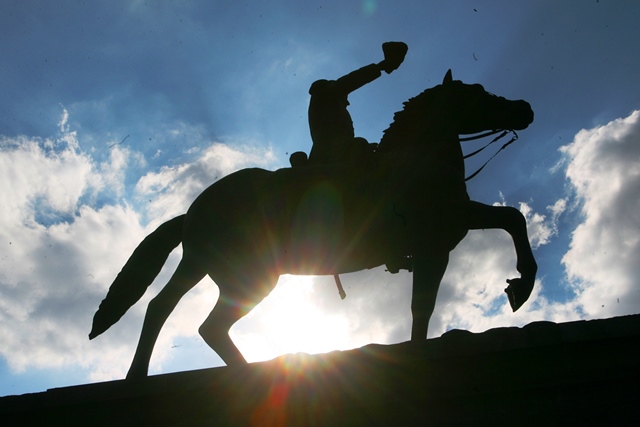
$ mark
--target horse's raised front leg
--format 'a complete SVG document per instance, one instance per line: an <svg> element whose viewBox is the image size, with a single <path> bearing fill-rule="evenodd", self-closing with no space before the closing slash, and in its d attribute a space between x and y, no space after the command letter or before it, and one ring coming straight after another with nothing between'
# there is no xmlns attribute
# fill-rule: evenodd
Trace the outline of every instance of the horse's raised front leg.
<svg viewBox="0 0 640 427"><path fill-rule="evenodd" d="M429 321L434 310L439 286L446 270L449 259L449 255L448 251L436 252L429 251L424 253L418 253L414 254L412 297L411 304L412 321L411 338L412 341L425 339L427 335Z"/></svg>
<svg viewBox="0 0 640 427"><path fill-rule="evenodd" d="M470 201L464 203L462 213L464 225L469 229L503 229L509 233L513 240L517 257L516 270L521 273L521 277L507 280L509 284L505 291L508 296L510 304L514 312L520 308L527 300L532 292L537 271L537 264L533 255L528 237L525 218L520 211L512 207L486 205L478 202Z"/></svg>

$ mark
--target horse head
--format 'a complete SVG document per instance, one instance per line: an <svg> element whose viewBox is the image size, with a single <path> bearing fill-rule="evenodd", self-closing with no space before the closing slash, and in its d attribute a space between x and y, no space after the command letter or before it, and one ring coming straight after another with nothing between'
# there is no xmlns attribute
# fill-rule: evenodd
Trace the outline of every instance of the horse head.
<svg viewBox="0 0 640 427"><path fill-rule="evenodd" d="M394 121L385 132L378 148L380 153L408 148L424 147L426 142L458 140L458 135L469 135L487 131L510 130L523 130L533 121L533 112L529 103L523 100L511 100L489 93L479 84L467 84L453 79L451 69L446 73L442 84L426 90L417 96L404 103L404 109L394 114Z"/></svg>
<svg viewBox="0 0 640 427"><path fill-rule="evenodd" d="M441 116L445 121L449 120L448 124L456 134L472 134L488 130L522 130L532 123L534 116L530 104L523 100L509 100L486 91L481 84L466 84L457 80L453 80L451 70L448 70L443 80L440 90L441 108L450 110Z"/></svg>

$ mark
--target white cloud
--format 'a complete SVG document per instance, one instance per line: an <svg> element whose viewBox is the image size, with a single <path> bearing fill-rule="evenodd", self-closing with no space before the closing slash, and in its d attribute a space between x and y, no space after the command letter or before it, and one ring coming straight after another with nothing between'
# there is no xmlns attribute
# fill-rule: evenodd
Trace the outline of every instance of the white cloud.
<svg viewBox="0 0 640 427"><path fill-rule="evenodd" d="M42 201L49 209L59 213L71 213L75 208L80 197L86 190L87 185L95 181L91 174L92 165L90 159L77 153L75 137L67 135L65 139L49 140L30 139L22 137L11 140L4 138L0 143L3 149L0 159L0 198L6 203L0 213L0 217L3 223L19 221L29 221L27 210L31 204Z"/></svg>
<svg viewBox="0 0 640 427"><path fill-rule="evenodd" d="M640 276L640 190L640 111L634 111L630 116L615 120L603 126L579 132L572 143L560 149L569 160L566 174L581 204L582 219L572 235L570 249L563 258L568 276L578 295L577 300L586 317L607 317L638 312L640 308L640 288L637 281Z"/></svg>
<svg viewBox="0 0 640 427"><path fill-rule="evenodd" d="M550 239L558 234L557 222L559 217L566 209L566 199L560 199L551 206L548 206L547 209L552 217L548 221L546 216L538 213L534 213L530 206L525 203L520 203L520 210L527 220L529 237L531 245L534 250L543 245L549 243Z"/></svg>
<svg viewBox="0 0 640 427"><path fill-rule="evenodd" d="M63 133L57 138L43 140L23 137L3 139L0 154L0 198L6 202L0 214L0 340L3 344L1 353L13 370L21 371L29 367L58 367L76 363L82 366L100 355L89 356L83 349L91 317L91 310L116 271L114 267L144 234L137 215L128 206L106 205L98 209L85 204L82 197L96 195L117 179L111 173L125 166L127 154L122 152L110 163L97 166L90 157L80 151L76 134L67 129L68 114L65 109L60 124Z"/></svg>
<svg viewBox="0 0 640 427"><path fill-rule="evenodd" d="M58 127L60 132L64 133L68 133L69 130L68 125L69 114L67 109L63 107L62 106L63 110L59 123L58 121Z"/></svg>
<svg viewBox="0 0 640 427"><path fill-rule="evenodd" d="M275 164L276 158L272 151L248 146L240 146L235 148L219 143L215 143L201 151L201 155L194 162L170 167L163 167L157 172L150 172L140 178L135 188L138 198L149 201L146 209L151 218L164 221L177 215L184 213L196 197L207 187L224 176L236 170L250 166L270 167Z"/></svg>
<svg viewBox="0 0 640 427"><path fill-rule="evenodd" d="M109 285L134 249L148 232L167 216L184 212L193 198L211 182L238 168L257 164L266 165L274 159L270 152L215 144L202 150L201 156L194 163L163 169L140 178L137 197L151 198L152 202L136 211L134 199L127 203L124 183L125 175L132 165L145 165L142 156L125 147L113 146L105 162L96 163L90 154L82 152L78 134L69 130L69 113L65 109L58 125L61 132L56 138L0 137L0 198L4 203L0 215L0 343L0 354L14 372L21 372L30 368L55 369L80 367L88 371L92 381L122 377L130 362L148 300L176 266L179 253L172 256L151 291L112 328L97 340L90 342L87 337L93 316ZM197 334L197 327L187 330L187 318L200 312L201 321L211 308L215 295L210 284L197 290L184 299L192 305L177 310L159 341L161 350L154 357L155 368L167 359L166 344L177 337ZM152 224L145 225L144 217L153 218Z"/></svg>
<svg viewBox="0 0 640 427"><path fill-rule="evenodd" d="M548 221L547 216L533 211L529 204L522 202L519 203L519 210L525 217L527 221L527 230L531 246L534 250L543 245L549 243L550 239L558 234L558 229L557 224L559 216L566 210L566 199L559 199L552 205L546 207L551 217ZM501 192L500 196L503 201L494 203L494 206L508 206Z"/></svg>

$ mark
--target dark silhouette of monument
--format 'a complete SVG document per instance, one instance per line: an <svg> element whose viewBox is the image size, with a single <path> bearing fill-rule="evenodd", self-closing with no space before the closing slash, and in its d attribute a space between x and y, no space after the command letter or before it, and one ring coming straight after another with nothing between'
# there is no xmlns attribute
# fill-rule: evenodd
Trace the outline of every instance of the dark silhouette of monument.
<svg viewBox="0 0 640 427"><path fill-rule="evenodd" d="M510 280L506 291L514 312L527 300L533 288L537 267L528 241L525 219L516 208L487 205L470 200L466 190L464 161L459 136L487 131L525 129L534 119L528 102L512 101L486 92L482 86L454 81L450 70L441 84L409 100L386 131L374 153L368 156L344 156L341 151L353 141L329 142L329 149L314 146L309 163L279 170L244 169L229 175L210 186L195 200L186 213L163 224L140 244L115 280L95 315L90 339L95 338L116 322L143 294L161 268L172 249L182 242L183 258L169 282L149 304L136 352L127 379L146 377L154 345L163 324L182 296L208 274L220 288L220 299L199 330L206 343L230 366L245 365L245 360L228 335L230 327L270 293L281 274L339 275L409 259L413 273L411 341L424 341L439 285L448 263L449 253L471 229L503 229L513 237L520 277ZM390 45L395 60L376 67L391 71L400 64L404 55L400 44ZM312 124L314 142L322 132Z"/></svg>

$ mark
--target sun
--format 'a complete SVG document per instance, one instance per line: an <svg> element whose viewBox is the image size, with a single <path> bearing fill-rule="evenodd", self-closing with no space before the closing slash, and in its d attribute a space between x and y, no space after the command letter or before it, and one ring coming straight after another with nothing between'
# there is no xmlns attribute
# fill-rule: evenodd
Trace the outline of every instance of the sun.
<svg viewBox="0 0 640 427"><path fill-rule="evenodd" d="M272 293L248 315L237 323L231 331L232 339L249 362L268 360L283 354L302 352L312 354L328 352L333 350L349 348L349 320L344 316L326 313L314 300L314 286L318 285L316 276L299 276L283 275Z"/></svg>

